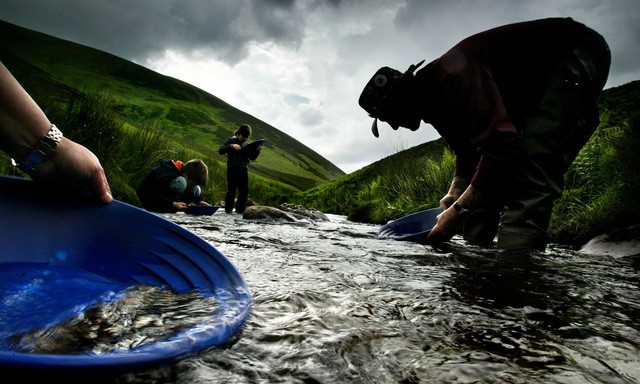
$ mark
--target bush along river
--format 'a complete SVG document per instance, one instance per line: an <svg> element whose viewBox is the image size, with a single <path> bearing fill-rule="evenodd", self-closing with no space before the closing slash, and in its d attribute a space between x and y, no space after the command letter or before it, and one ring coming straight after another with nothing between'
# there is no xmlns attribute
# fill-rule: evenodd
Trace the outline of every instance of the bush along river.
<svg viewBox="0 0 640 384"><path fill-rule="evenodd" d="M114 380L119 383L533 383L640 383L640 254L618 257L606 254L586 254L552 245L544 252L508 252L470 247L457 237L439 249L415 243L376 238L378 226L349 222L344 216L326 215L327 220L247 219L237 214L225 214L222 209L210 216L193 216L182 213L161 215L209 241L237 266L251 289L254 306L242 330L226 348L214 348L149 371L126 374Z"/></svg>

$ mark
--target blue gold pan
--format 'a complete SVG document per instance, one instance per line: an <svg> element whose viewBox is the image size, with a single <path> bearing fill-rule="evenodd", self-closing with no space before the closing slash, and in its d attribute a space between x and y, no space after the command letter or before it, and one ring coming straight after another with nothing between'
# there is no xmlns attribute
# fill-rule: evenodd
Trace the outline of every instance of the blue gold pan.
<svg viewBox="0 0 640 384"><path fill-rule="evenodd" d="M49 369L79 371L101 370L112 372L167 363L213 346L223 346L239 332L250 311L251 299L248 287L235 266L211 244L185 229L157 215L118 201L106 205L96 202L93 196L75 193L54 193L47 189L37 188L35 183L26 179L0 176L0 370L23 368L28 371ZM211 299L216 305L202 322L167 335L156 341L105 353L25 353L14 349L16 336L52 326L65 320L87 307L108 299L118 292L137 286L156 287L179 294L196 294L200 297Z"/></svg>
<svg viewBox="0 0 640 384"><path fill-rule="evenodd" d="M437 217L442 211L439 207L418 212L390 222L380 228L377 233L377 237L382 238L386 238L398 240L415 241L427 235L435 225L437 221Z"/></svg>
<svg viewBox="0 0 640 384"><path fill-rule="evenodd" d="M250 143L245 143L242 147L242 151L245 152L253 151L258 150L256 149L265 145L266 139L259 139Z"/></svg>
<svg viewBox="0 0 640 384"><path fill-rule="evenodd" d="M211 206L203 205L188 205L185 211L186 214L195 215L211 215L215 213L220 207L220 206L215 205Z"/></svg>

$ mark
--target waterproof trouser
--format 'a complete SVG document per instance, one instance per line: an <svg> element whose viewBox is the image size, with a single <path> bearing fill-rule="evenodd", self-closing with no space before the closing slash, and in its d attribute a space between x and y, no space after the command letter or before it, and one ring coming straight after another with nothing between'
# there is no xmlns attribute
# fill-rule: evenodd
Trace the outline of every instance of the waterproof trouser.
<svg viewBox="0 0 640 384"><path fill-rule="evenodd" d="M244 213L247 204L248 196L248 169L240 166L227 167L227 190L225 200L225 213L233 213L234 202L235 200L235 205L236 213ZM236 191L238 196L236 202Z"/></svg>

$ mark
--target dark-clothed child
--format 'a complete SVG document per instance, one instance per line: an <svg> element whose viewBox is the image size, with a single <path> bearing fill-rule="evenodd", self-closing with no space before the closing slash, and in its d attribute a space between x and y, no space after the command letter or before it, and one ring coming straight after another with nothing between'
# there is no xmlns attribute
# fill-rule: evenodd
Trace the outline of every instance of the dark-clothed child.
<svg viewBox="0 0 640 384"><path fill-rule="evenodd" d="M233 213L234 201L236 213L243 213L246 207L248 198L248 168L250 161L256 160L260 153L262 147L258 147L253 151L242 150L252 133L251 127L246 124L242 124L235 132L233 137L229 137L219 148L219 154L223 155L227 155L227 182L228 186L225 198L225 209L226 213Z"/></svg>
<svg viewBox="0 0 640 384"><path fill-rule="evenodd" d="M144 177L137 190L137 194L142 205L146 210L161 213L171 213L186 210L187 205L191 204L204 205L211 205L203 200L201 187L205 186L208 180L208 168L204 161L197 159L190 160L185 163L179 160L164 159Z"/></svg>

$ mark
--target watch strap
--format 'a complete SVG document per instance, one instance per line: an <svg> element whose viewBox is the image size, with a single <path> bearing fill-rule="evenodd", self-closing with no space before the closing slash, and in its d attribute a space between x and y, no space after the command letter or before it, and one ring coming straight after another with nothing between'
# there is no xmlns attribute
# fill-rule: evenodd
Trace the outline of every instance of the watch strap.
<svg viewBox="0 0 640 384"><path fill-rule="evenodd" d="M460 204L456 201L455 203L454 201L453 207L458 215L462 218L465 218L471 214L471 211L465 208Z"/></svg>

